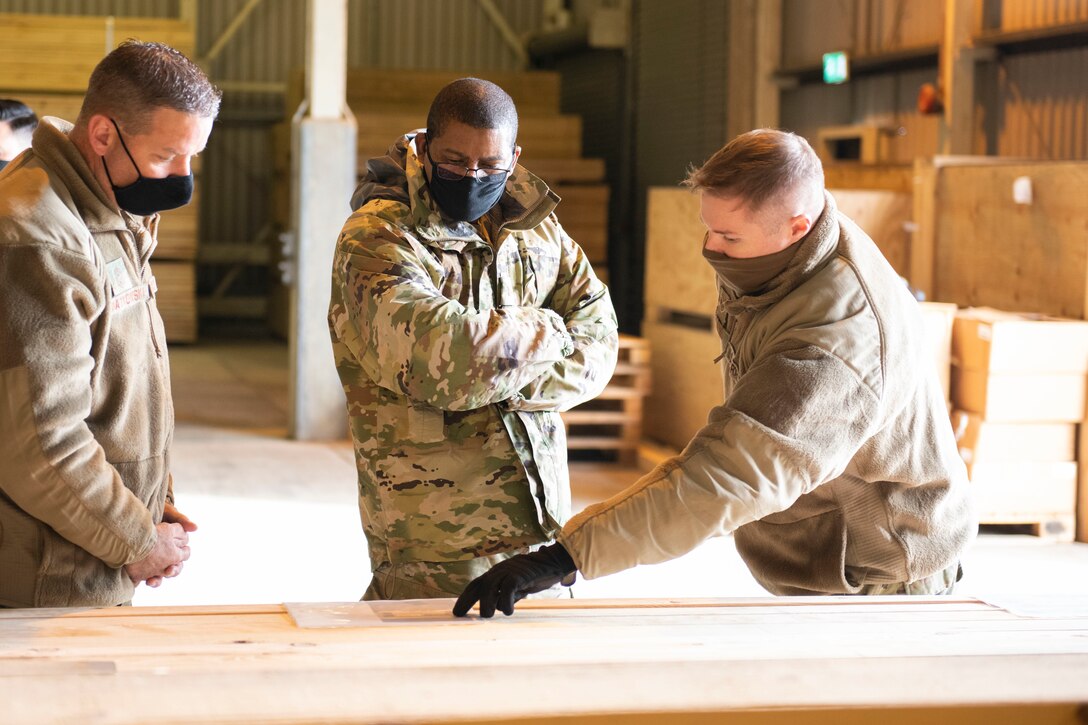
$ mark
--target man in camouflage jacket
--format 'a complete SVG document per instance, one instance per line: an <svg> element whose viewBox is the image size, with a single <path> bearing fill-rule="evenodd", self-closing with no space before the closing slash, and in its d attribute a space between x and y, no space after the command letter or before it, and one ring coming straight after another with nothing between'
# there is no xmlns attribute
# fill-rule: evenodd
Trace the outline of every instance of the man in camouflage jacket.
<svg viewBox="0 0 1088 725"><path fill-rule="evenodd" d="M570 502L564 428L558 414L599 394L615 369L617 341L615 314L607 290L576 243L563 230L554 213L559 198L539 179L517 165L516 112L508 95L487 81L462 78L439 92L428 116L428 130L403 136L384 157L370 160L336 247L329 321L337 369L345 390L358 471L360 509L374 575L365 599L442 597L453 595L496 562L550 541L569 516Z"/></svg>

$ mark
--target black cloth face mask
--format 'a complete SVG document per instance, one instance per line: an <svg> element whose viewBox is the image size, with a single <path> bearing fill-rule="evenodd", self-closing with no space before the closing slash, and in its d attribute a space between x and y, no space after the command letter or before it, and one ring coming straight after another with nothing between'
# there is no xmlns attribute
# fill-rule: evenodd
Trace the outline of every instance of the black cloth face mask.
<svg viewBox="0 0 1088 725"><path fill-rule="evenodd" d="M430 155L429 143L426 152L431 169L428 185L432 195L445 214L455 221L475 222L496 205L502 196L509 172L487 175L477 179L475 175L468 175L456 180L444 178L436 163Z"/></svg>
<svg viewBox="0 0 1088 725"><path fill-rule="evenodd" d="M151 178L143 177L138 166L128 150L116 121L110 119L117 131L123 149L137 171L138 179L130 185L119 187L114 185L104 156L101 156L105 170L119 207L127 212L140 216L146 216L184 206L191 200L194 184L192 173L185 176L170 176L163 178Z"/></svg>

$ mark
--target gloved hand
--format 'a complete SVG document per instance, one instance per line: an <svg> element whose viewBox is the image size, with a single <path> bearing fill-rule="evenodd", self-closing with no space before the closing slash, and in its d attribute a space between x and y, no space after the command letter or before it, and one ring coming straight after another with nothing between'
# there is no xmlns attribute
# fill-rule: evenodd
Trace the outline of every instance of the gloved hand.
<svg viewBox="0 0 1088 725"><path fill-rule="evenodd" d="M484 574L470 582L453 607L453 615L464 617L478 600L480 616L484 618L492 618L497 608L508 616L513 614L515 602L524 598L529 594L545 590L562 581L567 587L573 583L577 567L564 547L556 542L527 554L518 555L500 562Z"/></svg>

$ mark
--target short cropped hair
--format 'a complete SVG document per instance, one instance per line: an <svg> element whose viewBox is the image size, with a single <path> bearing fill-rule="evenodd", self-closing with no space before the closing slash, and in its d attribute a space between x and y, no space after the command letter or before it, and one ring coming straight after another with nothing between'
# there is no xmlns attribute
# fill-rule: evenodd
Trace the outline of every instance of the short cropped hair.
<svg viewBox="0 0 1088 725"><path fill-rule="evenodd" d="M13 99L0 99L0 122L7 123L13 134L25 140L31 135L38 124L38 117L27 105L20 101Z"/></svg>
<svg viewBox="0 0 1088 725"><path fill-rule="evenodd" d="M146 133L153 112L161 107L206 118L214 118L218 113L222 94L196 64L179 51L165 44L128 39L102 59L92 72L78 120L85 123L95 114L109 115L131 134Z"/></svg>
<svg viewBox="0 0 1088 725"><path fill-rule="evenodd" d="M824 177L822 165L819 158L805 139L793 133L772 129L757 129L738 136L713 155L700 167L691 169L683 184L692 189L726 197L736 197L744 200L753 212L758 211L772 199L795 199L823 189Z"/></svg>
<svg viewBox="0 0 1088 725"><path fill-rule="evenodd" d="M494 129L509 131L515 145L518 131L518 115L512 98L499 86L489 81L475 78L462 78L452 82L439 91L432 103L427 118L427 133L429 138L439 138L450 121L456 121L478 129Z"/></svg>

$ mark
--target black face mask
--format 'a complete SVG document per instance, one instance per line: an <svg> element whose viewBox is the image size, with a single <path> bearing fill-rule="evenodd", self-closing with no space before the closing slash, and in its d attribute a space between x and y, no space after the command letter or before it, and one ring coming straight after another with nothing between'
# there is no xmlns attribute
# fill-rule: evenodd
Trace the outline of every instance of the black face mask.
<svg viewBox="0 0 1088 725"><path fill-rule="evenodd" d="M163 178L147 178L143 177L134 159L127 148L117 124L111 119L117 131L123 149L137 171L138 180L124 187L114 186L104 155L101 158L117 202L121 209L139 216L146 216L180 207L188 204L192 196L194 185L192 174L184 176L171 176Z"/></svg>
<svg viewBox="0 0 1088 725"><path fill-rule="evenodd" d="M428 182L431 194L444 213L452 219L458 221L475 222L496 205L503 194L508 173L488 175L478 178L468 175L456 181L440 177L438 166L431 157L428 144L426 153L431 169L430 178Z"/></svg>

